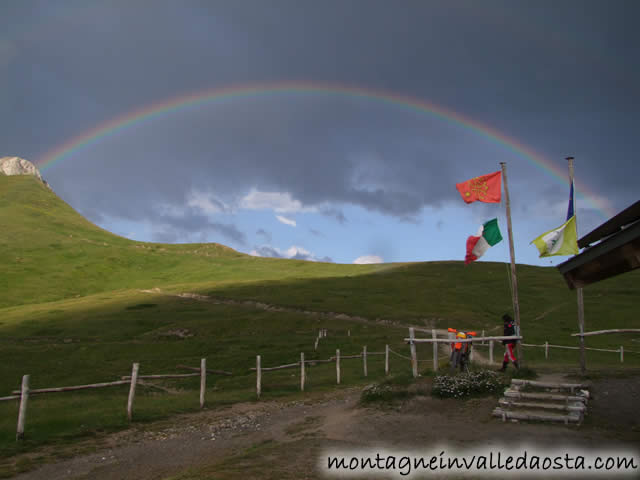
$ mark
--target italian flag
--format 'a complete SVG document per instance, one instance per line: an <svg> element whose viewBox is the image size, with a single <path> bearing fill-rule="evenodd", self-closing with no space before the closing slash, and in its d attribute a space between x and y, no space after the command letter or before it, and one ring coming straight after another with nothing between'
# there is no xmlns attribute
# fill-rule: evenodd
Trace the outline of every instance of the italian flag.
<svg viewBox="0 0 640 480"><path fill-rule="evenodd" d="M487 251L489 247L494 246L502 240L502 236L498 227L497 218L488 221L481 226L476 236L472 236L468 237L466 245L466 251L465 264L468 264L480 258Z"/></svg>

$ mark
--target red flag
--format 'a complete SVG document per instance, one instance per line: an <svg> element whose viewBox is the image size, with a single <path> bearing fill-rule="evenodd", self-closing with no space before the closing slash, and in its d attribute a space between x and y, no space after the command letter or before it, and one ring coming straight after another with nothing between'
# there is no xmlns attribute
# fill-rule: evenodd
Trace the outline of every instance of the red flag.
<svg viewBox="0 0 640 480"><path fill-rule="evenodd" d="M479 201L487 203L499 203L501 200L501 170L493 173L473 178L464 182L455 184L457 189L466 203L471 203L475 201Z"/></svg>

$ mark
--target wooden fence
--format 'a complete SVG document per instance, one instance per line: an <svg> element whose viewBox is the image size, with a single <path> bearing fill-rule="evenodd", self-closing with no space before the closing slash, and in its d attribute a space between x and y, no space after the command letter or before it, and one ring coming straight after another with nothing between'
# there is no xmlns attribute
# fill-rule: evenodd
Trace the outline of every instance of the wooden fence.
<svg viewBox="0 0 640 480"><path fill-rule="evenodd" d="M438 337L435 329L431 329L431 338L416 338L415 331L429 332L426 329L409 328L409 337L403 340L409 344L409 358L392 350L385 344L385 352L368 352L365 345L360 354L342 356L340 350L336 348L336 355L326 359L306 360L304 352L300 352L300 360L294 363L270 367L261 367L261 355L256 355L256 367L249 370L256 371L256 396L260 399L262 388L262 376L263 372L292 368L300 368L300 390L305 391L306 373L306 365L335 362L336 372L336 384L341 384L341 361L362 358L363 377L368 377L368 355L385 355L385 376L390 372L390 353L409 361L414 378L418 376L418 362L433 362L433 370L438 372L440 359L449 357L449 355L438 355L438 344L472 343L476 346L489 346L489 363L494 364L494 342L505 340L523 340L521 336L485 336L482 330L482 336L464 339L454 338L452 333L448 333L447 337ZM229 371L206 369L206 359L202 357L199 368L180 364L175 368L191 370L195 373L177 374L153 374L139 375L140 363L133 363L131 375L122 376L120 380L84 385L35 389L30 389L30 375L23 375L21 389L12 391L10 396L0 397L0 401L20 400L16 438L18 441L24 437L28 399L30 395L64 392L92 389L128 384L130 386L127 401L127 419L133 421L133 410L136 388L138 384L167 391L165 388L144 381L148 380L174 378L200 377L200 394L199 399L200 409L205 406L206 379L207 373L221 375L233 375ZM416 346L421 343L433 343L433 360L418 360ZM580 350L580 347L553 345L546 342L542 345L521 344L525 347L545 347L545 358L549 359L549 348ZM584 348L588 350L619 353L621 362L624 362L624 347L615 350L592 348ZM314 350L317 350L319 340L328 336L328 329L322 328L315 339ZM474 359L472 348L470 361ZM640 353L632 351L626 353ZM598 334L603 332L589 333Z"/></svg>
<svg viewBox="0 0 640 480"><path fill-rule="evenodd" d="M153 384L145 382L145 380L154 379L180 378L200 376L200 408L204 408L205 402L206 380L207 373L223 375L229 375L233 373L220 370L207 370L206 365L206 359L202 357L200 368L181 365L177 367L196 371L196 373L180 374L159 374L139 375L140 363L133 363L131 375L122 376L120 380L83 385L30 389L30 375L23 375L21 389L13 391L11 396L0 397L0 401L20 399L16 440L23 439L26 420L27 406L30 395L64 392L102 388L126 384L130 385L127 403L127 417L130 422L133 418L133 410L136 388L137 384L157 388L164 389Z"/></svg>
<svg viewBox="0 0 640 480"><path fill-rule="evenodd" d="M262 390L262 374L263 372L294 368L300 368L300 390L305 391L306 371L306 365L314 365L320 363L330 363L335 362L336 368L336 384L341 384L341 360L358 359L363 358L363 376L368 377L368 366L367 357L373 355L385 355L385 375L389 375L389 355L391 351L389 345L385 345L385 352L367 352L367 346L364 346L361 354L341 356L340 349L336 349L336 355L326 359L305 360L304 351L300 355L300 361L293 363L271 367L262 367L261 362L261 355L256 355L256 367L249 370L256 371L256 397L260 398Z"/></svg>
<svg viewBox="0 0 640 480"><path fill-rule="evenodd" d="M423 329L409 328L409 337L403 340L410 345L410 349L412 370L414 378L418 376L418 371L417 367L419 360L417 359L416 344L423 343L433 343L433 370L438 371L438 343L471 343L475 346L489 347L489 363L494 364L494 342L505 340L523 340L522 336L494 336L484 337L484 330L481 337L472 337L465 339L454 338L453 333L448 333L447 339L442 337L438 338L435 329L431 330L432 338L415 338L415 330L426 332L428 331ZM576 350L580 350L580 347L572 346L553 345L546 342L540 345L520 343L524 347L538 347L545 348L545 359L549 359L549 349L554 348ZM617 349L584 348L586 350L616 353L620 354L620 362L623 363L625 351L622 345ZM593 332L581 335L586 336L607 333L635 333L639 331L635 329L622 329ZM471 353L470 362L474 360L474 351L472 348ZM626 353L631 353L636 354L640 352L627 350ZM571 336L578 336L582 334L575 334Z"/></svg>

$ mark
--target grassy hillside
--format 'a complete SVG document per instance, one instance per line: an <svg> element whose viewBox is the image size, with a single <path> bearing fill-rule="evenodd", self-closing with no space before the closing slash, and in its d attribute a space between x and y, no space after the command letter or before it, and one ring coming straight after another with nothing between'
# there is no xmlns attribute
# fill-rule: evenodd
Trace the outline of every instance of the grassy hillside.
<svg viewBox="0 0 640 480"><path fill-rule="evenodd" d="M254 401L255 375L249 370L260 353L264 367L296 362L303 351L308 359L326 359L339 347L344 355L359 353L365 344L370 351L382 351L385 344L405 355L409 352L404 340L408 325L443 328L451 326L501 333L500 315L512 308L506 263L479 262L466 267L462 262L432 262L378 265L341 265L249 257L218 244L166 245L130 241L95 227L32 177L0 177L0 397L19 387L22 374L30 374L32 389L115 380L130 372L132 362L141 362L141 374L178 372L177 364L198 365L201 357L207 358L209 368L233 371L232 377L212 377L207 382L208 409L239 401ZM93 391L35 396L30 400L25 443L15 443L17 401L0 402L0 458L46 443L64 443L126 426L126 386ZM518 274L523 333L527 343L576 345L577 315L575 291L569 291L557 269L518 265ZM609 328L639 328L640 272L633 272L585 288L586 330ZM198 409L198 378L161 383L174 391L170 394L151 387L140 387L134 415L138 422ZM552 350L550 359L545 361L542 348L526 348L526 364L535 368L576 369L578 354L571 350ZM265 399L298 394L297 370L268 371L263 380ZM372 381L383 376L382 357L371 357L368 378L363 377L360 360L343 363L343 387ZM588 367L621 370L640 367L640 355L628 353L622 366L616 353L588 352ZM335 367L329 363L309 368L307 390L311 392L335 388ZM589 338L588 346L640 351L639 337L621 335ZM189 292L239 301L229 305L171 296L175 292ZM418 346L422 369L430 369L431 346ZM407 360L394 356L391 371L406 373L410 368ZM252 300L287 308L278 311L242 304L239 300ZM311 315L303 311L348 313L365 319ZM329 328L329 336L313 351L318 328ZM16 469L0 465L0 475ZM151 294L140 289L160 288Z"/></svg>
<svg viewBox="0 0 640 480"><path fill-rule="evenodd" d="M43 302L120 289L145 288L203 282L254 282L266 279L297 278L354 274L379 270L385 266L348 266L257 258L242 254L220 244L199 244L177 245L136 242L117 236L99 228L89 222L32 176L0 176L0 263L3 267L3 273L0 277L0 307Z"/></svg>

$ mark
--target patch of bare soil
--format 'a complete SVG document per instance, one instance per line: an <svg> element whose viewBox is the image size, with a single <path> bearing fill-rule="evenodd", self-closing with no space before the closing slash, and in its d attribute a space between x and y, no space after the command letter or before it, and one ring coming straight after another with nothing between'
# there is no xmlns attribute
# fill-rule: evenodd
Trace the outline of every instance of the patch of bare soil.
<svg viewBox="0 0 640 480"><path fill-rule="evenodd" d="M631 378L595 380L592 385L593 399L589 404L588 420L581 426L501 422L490 415L497 402L496 397L473 398L465 400L437 399L428 395L430 379L424 379L420 394L402 402L366 407L359 403L360 389L350 389L319 395L310 394L306 401L284 402L275 401L240 404L223 409L197 413L111 435L97 452L42 466L38 470L15 477L22 480L41 479L183 479L324 479L318 466L328 449L343 451L359 449L367 450L426 451L441 445L453 450L483 447L499 449L506 445L526 444L563 451L569 449L640 448L637 408L640 392L640 375Z"/></svg>

